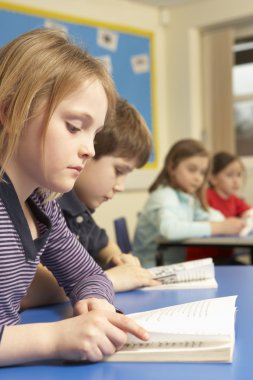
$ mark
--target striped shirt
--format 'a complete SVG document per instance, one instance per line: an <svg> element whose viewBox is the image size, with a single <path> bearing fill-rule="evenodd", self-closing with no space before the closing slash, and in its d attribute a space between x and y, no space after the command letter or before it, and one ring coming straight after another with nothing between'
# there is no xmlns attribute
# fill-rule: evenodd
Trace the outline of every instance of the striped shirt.
<svg viewBox="0 0 253 380"><path fill-rule="evenodd" d="M20 319L19 315L20 303L33 279L37 266L41 262L51 270L59 283L64 289L73 304L79 300L93 297L105 299L112 303L114 294L111 282L68 228L57 201L43 202L46 197L35 192L29 198L27 202L36 220L39 237L33 241L28 224L24 215L15 190L9 178L5 176L6 182L0 182L0 339L5 325L11 325L19 323Z"/></svg>

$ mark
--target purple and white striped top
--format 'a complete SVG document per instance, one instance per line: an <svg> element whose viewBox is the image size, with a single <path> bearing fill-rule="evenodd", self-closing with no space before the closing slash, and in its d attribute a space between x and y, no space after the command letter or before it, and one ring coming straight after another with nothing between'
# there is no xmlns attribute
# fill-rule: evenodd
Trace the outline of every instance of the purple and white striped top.
<svg viewBox="0 0 253 380"><path fill-rule="evenodd" d="M53 272L60 286L64 287L66 293L70 298L73 305L77 300L93 297L106 299L113 304L114 293L111 282L68 228L57 201L44 202L44 196L34 192L27 201L36 219L39 232L39 238L33 240L15 190L9 178L5 176L6 182L0 182L0 340L5 326L19 323L19 315L20 303L33 279L38 263L41 262Z"/></svg>

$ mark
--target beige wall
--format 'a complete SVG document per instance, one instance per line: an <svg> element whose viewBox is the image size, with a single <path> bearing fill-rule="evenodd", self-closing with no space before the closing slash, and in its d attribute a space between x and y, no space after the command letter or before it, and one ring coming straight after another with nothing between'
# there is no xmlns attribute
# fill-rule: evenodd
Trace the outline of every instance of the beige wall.
<svg viewBox="0 0 253 380"><path fill-rule="evenodd" d="M165 16L158 8L116 0L37 0L35 5L34 0L9 1L9 3L24 5L41 9L60 12L75 16L127 26L152 30L155 36L156 88L156 106L158 133L159 167L169 146L176 140L191 136L197 138L201 137L201 101L200 62L199 40L201 28L205 28L225 23L230 23L246 18L253 17L253 0L208 0L195 2L191 5L175 8ZM113 219L118 216L126 215L132 237L137 213L140 210L147 196L146 191L130 191L116 196L114 200L100 207L95 216L99 224L107 229L110 236L114 238L113 227ZM249 186L253 181L250 173L245 192L247 199L253 204L252 194L250 197ZM169 25L164 25L165 19L169 19ZM154 175L150 174L150 182Z"/></svg>
<svg viewBox="0 0 253 380"><path fill-rule="evenodd" d="M228 23L234 23L253 16L253 2L250 0L207 0L203 1L197 1L190 5L171 10L170 24L168 28L167 39L170 40L170 49L168 58L169 68L168 86L169 92L168 104L170 113L169 120L169 124L171 128L176 127L172 136L175 139L184 137L190 134L198 136L201 130L201 84L199 80L200 62L199 41L201 29L209 28Z"/></svg>

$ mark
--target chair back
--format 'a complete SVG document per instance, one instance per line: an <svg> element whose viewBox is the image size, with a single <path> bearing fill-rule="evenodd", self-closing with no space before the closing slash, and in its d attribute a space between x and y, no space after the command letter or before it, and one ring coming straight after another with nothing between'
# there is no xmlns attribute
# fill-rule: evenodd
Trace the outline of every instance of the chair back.
<svg viewBox="0 0 253 380"><path fill-rule="evenodd" d="M120 217L114 220L114 226L115 230L116 238L117 243L123 253L128 253L132 251L132 246L129 237L128 229L126 219L125 217Z"/></svg>

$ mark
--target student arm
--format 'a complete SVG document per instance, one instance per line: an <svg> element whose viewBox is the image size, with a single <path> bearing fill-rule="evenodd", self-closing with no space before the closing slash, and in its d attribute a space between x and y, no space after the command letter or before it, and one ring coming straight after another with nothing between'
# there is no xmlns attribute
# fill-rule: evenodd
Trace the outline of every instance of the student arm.
<svg viewBox="0 0 253 380"><path fill-rule="evenodd" d="M217 222L210 222L211 228L211 234L214 235L238 235L245 225L245 222L240 218L227 218L223 221Z"/></svg>
<svg viewBox="0 0 253 380"><path fill-rule="evenodd" d="M102 249L99 252L98 260L105 265L106 265L110 264L114 266L121 265L128 263L135 265L139 265L140 267L140 262L138 258L134 256L130 253L125 254L121 251L119 246L114 242L110 240L109 240L107 245Z"/></svg>
<svg viewBox="0 0 253 380"><path fill-rule="evenodd" d="M233 217L227 218L218 210L214 209L211 206L208 210L208 217L211 228L211 235L235 235L239 234L242 229L245 225L245 222L238 218ZM196 218L198 218L198 215L196 215ZM199 219L201 220L201 215Z"/></svg>
<svg viewBox="0 0 253 380"><path fill-rule="evenodd" d="M26 296L22 299L21 304L21 309L25 309L33 307L37 307L39 306L52 304L65 302L69 300L65 293L63 288L60 287L52 273L45 267L43 265L39 264L34 278L29 288L28 288Z"/></svg>
<svg viewBox="0 0 253 380"><path fill-rule="evenodd" d="M142 229L149 240L153 236L160 237L171 240L180 240L193 237L210 236L211 232L209 223L204 223L194 220L194 212L195 214L193 199L183 197L186 199L180 199L180 195L173 189L166 187L152 193L139 218L138 227L141 234ZM205 213L206 220L208 218L207 213Z"/></svg>
<svg viewBox="0 0 253 380"><path fill-rule="evenodd" d="M173 240L180 240L194 237L207 236L211 236L211 230L209 222L197 221L192 220L182 215L182 218L178 215L176 211L174 212L171 210L159 210L153 218L152 216L152 222L155 228L159 228L159 235L166 239Z"/></svg>
<svg viewBox="0 0 253 380"><path fill-rule="evenodd" d="M117 292L127 291L131 290L145 286L153 286L160 285L160 282L153 279L151 274L148 270L136 265L128 264L123 264L125 265L116 266L110 269L105 272L111 281L113 285L114 290Z"/></svg>
<svg viewBox="0 0 253 380"><path fill-rule="evenodd" d="M247 218L245 219L249 218L252 218L253 220L253 209L251 208L249 209L244 212L243 213L241 216L243 218Z"/></svg>
<svg viewBox="0 0 253 380"><path fill-rule="evenodd" d="M224 219L219 215L218 222L217 219L210 221L214 218L214 214L210 210L206 211L202 209L198 203L194 203L190 204L185 201L179 201L174 192L166 189L164 191L157 194L156 198L154 198L151 211L148 216L150 221L157 230L158 227L160 236L166 239L173 240L181 240L189 238L210 236L220 234L238 234L241 229L243 228L244 222L237 218L232 218ZM217 211L215 217L218 217Z"/></svg>
<svg viewBox="0 0 253 380"><path fill-rule="evenodd" d="M112 354L123 346L127 339L127 333L130 333L143 340L147 340L148 336L147 332L132 320L121 314L115 312L94 310L84 314L58 322L38 324L31 324L10 326L6 326L3 332L0 348L0 366L14 365L42 360L48 360L55 359L79 361L82 360L97 361L102 360L104 356Z"/></svg>
<svg viewBox="0 0 253 380"><path fill-rule="evenodd" d="M121 265L126 263L130 263L140 265L139 259L131 254L124 254L116 243L109 239L105 230L97 225L91 214L87 212L85 221L88 227L87 231L88 237L81 236L80 240L89 253L94 259L97 262L103 267ZM84 230L82 234L85 234Z"/></svg>
<svg viewBox="0 0 253 380"><path fill-rule="evenodd" d="M63 217L58 205L56 203L56 207L51 206L53 208L51 217L53 228L46 249L41 258L42 263L51 271L57 280L58 284L63 287L66 294L70 299L73 305L80 300L90 298L98 298L105 299L113 304L114 296L112 285L108 278L81 244L69 230Z"/></svg>

